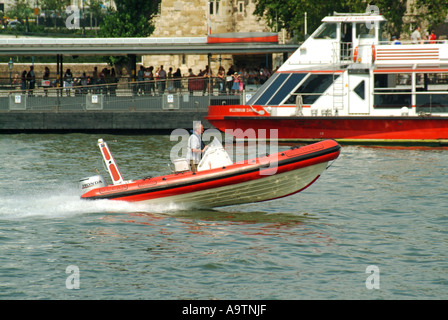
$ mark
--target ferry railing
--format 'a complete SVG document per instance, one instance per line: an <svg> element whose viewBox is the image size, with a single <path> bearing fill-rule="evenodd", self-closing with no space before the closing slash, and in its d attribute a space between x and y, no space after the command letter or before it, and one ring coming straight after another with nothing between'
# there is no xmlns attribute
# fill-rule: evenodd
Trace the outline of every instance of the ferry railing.
<svg viewBox="0 0 448 320"><path fill-rule="evenodd" d="M352 61L353 57L353 46L352 42L341 42L340 45L340 59L338 60L346 62L351 61Z"/></svg>
<svg viewBox="0 0 448 320"><path fill-rule="evenodd" d="M352 42L335 42L336 47L333 48L334 52L334 57L336 57L335 61L346 62L350 62L354 60L354 53L355 49ZM378 45L427 45L425 44L432 45L436 44L440 45L444 44L448 44L448 40L433 40L423 39L417 42L410 40L378 41ZM367 47L365 48L371 47L371 44L367 44L365 45L360 45L360 47Z"/></svg>
<svg viewBox="0 0 448 320"><path fill-rule="evenodd" d="M397 40L388 41L390 40L383 41L379 41L378 44L381 45L401 45L399 44L405 45L434 44L447 44L448 42L448 40L443 40L437 39L439 40L433 40L423 39L419 41L416 42L411 40L406 40L397 39Z"/></svg>
<svg viewBox="0 0 448 320"><path fill-rule="evenodd" d="M236 104L243 104L257 88L257 86L247 86L247 90L229 90L229 86L221 85L221 79L216 77L203 78L199 77L146 81L122 81L111 83L99 83L87 85L80 85L73 83L67 83L62 87L48 87L40 85L33 89L26 87L15 86L12 90L0 90L0 110L6 111L11 110L52 111L58 112L71 111L109 110L114 111L153 111L176 110L207 111L209 105Z"/></svg>

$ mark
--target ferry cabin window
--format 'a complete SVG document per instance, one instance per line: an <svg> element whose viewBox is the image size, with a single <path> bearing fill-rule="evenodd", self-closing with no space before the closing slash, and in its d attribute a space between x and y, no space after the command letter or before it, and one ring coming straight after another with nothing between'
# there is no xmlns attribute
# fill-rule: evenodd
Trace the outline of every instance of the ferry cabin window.
<svg viewBox="0 0 448 320"><path fill-rule="evenodd" d="M259 92L262 91L262 94L258 95L258 93L247 103L251 105L255 104L260 105L280 105L285 99L300 83L304 79L307 74L305 73L276 73L265 84L260 88ZM271 79L275 80L269 81Z"/></svg>
<svg viewBox="0 0 448 320"><path fill-rule="evenodd" d="M384 22L380 22L380 31L379 35L380 37L379 41L388 41L390 32L389 30L387 21L382 21Z"/></svg>
<svg viewBox="0 0 448 320"><path fill-rule="evenodd" d="M354 92L363 100L365 100L365 81L363 80L355 87Z"/></svg>
<svg viewBox="0 0 448 320"><path fill-rule="evenodd" d="M262 104L261 101L263 101L267 102L270 98L266 96L266 92L277 79L280 74L281 73L274 73L259 89L246 104L249 105ZM260 100L263 96L264 98L262 99L264 100Z"/></svg>
<svg viewBox="0 0 448 320"><path fill-rule="evenodd" d="M334 23L324 23L316 32L313 36L314 39L336 39L337 35L337 25Z"/></svg>
<svg viewBox="0 0 448 320"><path fill-rule="evenodd" d="M372 23L356 23L356 38L374 38L375 36L375 29L374 22L370 22Z"/></svg>
<svg viewBox="0 0 448 320"><path fill-rule="evenodd" d="M353 41L352 32L352 24L350 23L342 23L341 26L341 36L342 42L349 43Z"/></svg>
<svg viewBox="0 0 448 320"><path fill-rule="evenodd" d="M411 83L411 73L392 73L390 74L375 74L374 79L374 83L375 89L393 90L400 89L410 89Z"/></svg>
<svg viewBox="0 0 448 320"><path fill-rule="evenodd" d="M427 91L448 91L448 73L416 73L416 85L417 91L420 89Z"/></svg>
<svg viewBox="0 0 448 320"><path fill-rule="evenodd" d="M269 103L268 102L281 86L288 76L288 74L278 74L278 75L272 83L267 87L266 88L261 96L256 102L256 104L261 105L266 105Z"/></svg>
<svg viewBox="0 0 448 320"><path fill-rule="evenodd" d="M294 95L302 95L303 103L305 105L310 105L317 101L320 97L340 75L332 74L311 74L295 92ZM291 96L288 100L288 103L295 103L295 96Z"/></svg>
<svg viewBox="0 0 448 320"><path fill-rule="evenodd" d="M276 93L268 103L268 105L280 105L283 100L297 87L302 80L307 74L305 73L292 73L281 86Z"/></svg>
<svg viewBox="0 0 448 320"><path fill-rule="evenodd" d="M412 78L410 73L403 73L401 74L392 73L388 74L374 74L374 108L396 108L400 109L404 106L411 107L411 86Z"/></svg>
<svg viewBox="0 0 448 320"><path fill-rule="evenodd" d="M285 74L281 73L283 74L279 74L275 81L267 88L266 89L263 95L258 99L257 104L262 105L266 105L270 104L269 102L273 96L282 87L286 79L288 78L289 74Z"/></svg>
<svg viewBox="0 0 448 320"><path fill-rule="evenodd" d="M416 73L416 112L433 113L448 113L448 73Z"/></svg>

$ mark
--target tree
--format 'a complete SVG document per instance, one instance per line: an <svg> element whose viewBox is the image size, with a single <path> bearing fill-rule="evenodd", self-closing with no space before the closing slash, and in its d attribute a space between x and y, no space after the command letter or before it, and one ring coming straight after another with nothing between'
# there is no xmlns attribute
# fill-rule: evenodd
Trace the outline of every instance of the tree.
<svg viewBox="0 0 448 320"><path fill-rule="evenodd" d="M91 19L95 21L94 25L95 35L98 35L97 26L98 28L98 21L105 16L105 8L101 0L90 0L88 4L88 11L84 11L83 14L84 18L90 14ZM87 14L85 13L88 12Z"/></svg>
<svg viewBox="0 0 448 320"><path fill-rule="evenodd" d="M40 6L42 10L47 12L48 17L52 19L54 24L55 29L57 25L56 17L61 17L63 13L65 13L66 9L70 4L70 0L40 0Z"/></svg>
<svg viewBox="0 0 448 320"><path fill-rule="evenodd" d="M361 0L347 0L343 1L337 0L327 0L324 2L316 0L290 0L286 1L270 0L256 0L256 8L254 12L257 16L267 18L268 25L274 30L279 30L284 27L291 35L297 34L299 39L304 40L304 29L305 21L304 14L307 13L307 28L312 31L316 29L321 23L322 18L334 12L365 12L366 6L365 2Z"/></svg>
<svg viewBox="0 0 448 320"><path fill-rule="evenodd" d="M154 26L152 23L152 19L158 11L158 7L161 0L116 0L115 2L117 9L110 9L102 24L100 26L99 36L104 37L148 37L154 30Z"/></svg>
<svg viewBox="0 0 448 320"><path fill-rule="evenodd" d="M269 26L275 30L278 25L278 30L283 27L292 35L298 32L300 41L304 39L304 13L307 12L307 20L308 30L314 31L321 23L322 18L334 12L360 13L365 12L368 6L376 6L389 22L389 31L393 34L399 34L403 31L404 25L403 18L408 10L407 0L378 0L374 1L354 0L327 0L323 2L319 0L290 0L286 1L270 0L256 0L256 8L254 13L261 18L266 17ZM416 22L420 22L423 18L432 26L439 24L446 18L448 7L448 0L415 0L414 7L419 14L415 16Z"/></svg>
<svg viewBox="0 0 448 320"><path fill-rule="evenodd" d="M388 20L388 27L390 35L400 35L403 30L404 23L403 18L406 13L407 9L407 0L379 0L371 2L373 6L374 5L378 8L380 13Z"/></svg>
<svg viewBox="0 0 448 320"><path fill-rule="evenodd" d="M109 11L100 27L98 34L101 37L148 37L154 30L154 25L152 24L152 20L158 10L161 0L115 0L116 10L109 8ZM117 65L124 66L129 70L133 69L131 65L126 65L129 61L129 57L115 57L111 56L106 58L107 62L112 65Z"/></svg>
<svg viewBox="0 0 448 320"><path fill-rule="evenodd" d="M33 10L29 4L27 0L15 0L11 5L10 9L5 13L10 17L14 17L18 20L24 21L27 17L29 17L33 14Z"/></svg>
<svg viewBox="0 0 448 320"><path fill-rule="evenodd" d="M66 11L66 7L70 5L70 0L40 0L39 3L42 10L50 10L59 15Z"/></svg>
<svg viewBox="0 0 448 320"><path fill-rule="evenodd" d="M417 21L415 22L420 23L424 20L428 23L430 28L434 28L444 22L447 16L448 12L448 0L417 0L415 6L414 10L419 11L423 14L416 14Z"/></svg>

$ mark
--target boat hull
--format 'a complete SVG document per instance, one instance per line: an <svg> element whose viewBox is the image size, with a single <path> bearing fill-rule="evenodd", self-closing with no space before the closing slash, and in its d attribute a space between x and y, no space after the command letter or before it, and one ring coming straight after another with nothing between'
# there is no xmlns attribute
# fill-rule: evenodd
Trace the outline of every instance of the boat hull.
<svg viewBox="0 0 448 320"><path fill-rule="evenodd" d="M214 188L193 192L181 192L166 197L147 199L143 198L140 202L150 205L163 205L172 204L181 209L222 207L232 205L266 201L280 198L297 193L305 189L317 180L326 167L327 163L322 163L316 165L260 179L252 180L227 186ZM266 188L267 184L271 187Z"/></svg>
<svg viewBox="0 0 448 320"><path fill-rule="evenodd" d="M302 191L316 181L326 168L329 161L335 160L339 156L340 150L339 144L332 140L327 140L318 143L247 161L226 167L204 171L195 174L188 172L164 176L94 189L81 196L85 199L106 199L145 203L150 205L169 204L174 204L183 208L210 208L271 200L287 196Z"/></svg>
<svg viewBox="0 0 448 320"><path fill-rule="evenodd" d="M448 144L448 117L426 116L416 117L405 116L397 117L369 116L306 116L296 117L266 116L214 115L209 115L206 120L220 131L229 133L240 139L250 138L248 130L254 130L256 135L261 130L266 130L267 139L277 139L281 141L315 141L325 139L334 139L339 142L364 143L405 144ZM275 136L269 134L275 129Z"/></svg>

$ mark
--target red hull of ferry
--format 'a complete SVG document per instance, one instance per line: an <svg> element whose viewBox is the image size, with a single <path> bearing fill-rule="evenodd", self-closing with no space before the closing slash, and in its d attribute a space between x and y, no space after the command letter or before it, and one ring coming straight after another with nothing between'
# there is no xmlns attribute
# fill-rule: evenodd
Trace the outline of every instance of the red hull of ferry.
<svg viewBox="0 0 448 320"><path fill-rule="evenodd" d="M233 130L235 138L247 138L251 128L257 133L264 129L268 138L277 138L269 136L271 128L278 130L278 141L308 141L326 139L334 139L339 141L374 143L378 142L389 143L429 143L448 144L448 118L433 116L380 116L305 116L289 117L281 116L257 115L247 106L210 106L207 121L221 131ZM233 113L229 110L241 110ZM260 107L254 107L255 110L260 110Z"/></svg>

